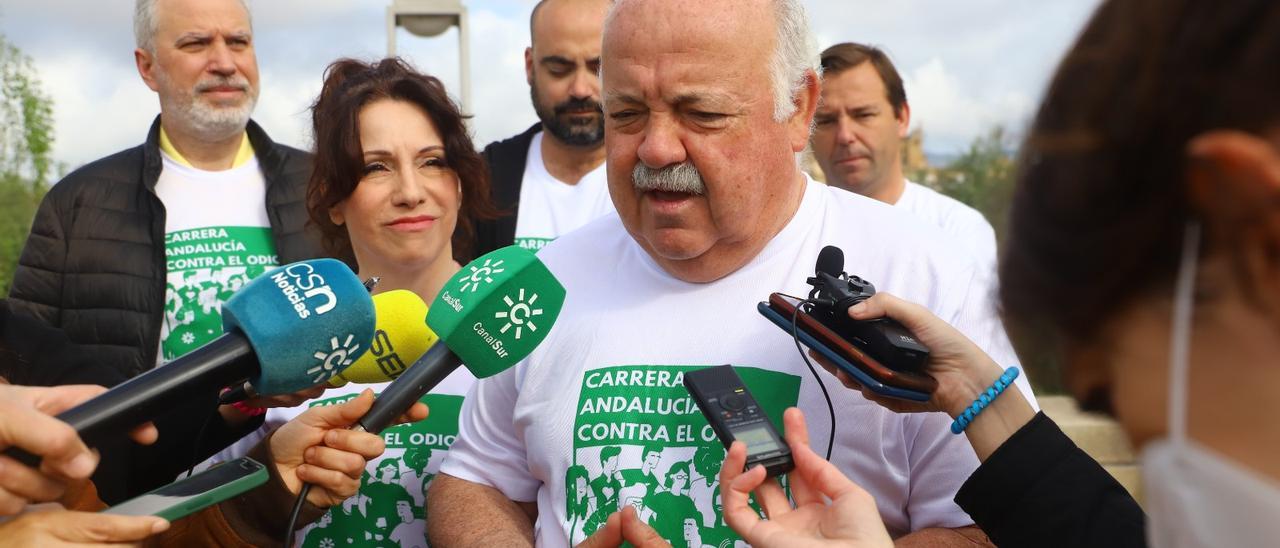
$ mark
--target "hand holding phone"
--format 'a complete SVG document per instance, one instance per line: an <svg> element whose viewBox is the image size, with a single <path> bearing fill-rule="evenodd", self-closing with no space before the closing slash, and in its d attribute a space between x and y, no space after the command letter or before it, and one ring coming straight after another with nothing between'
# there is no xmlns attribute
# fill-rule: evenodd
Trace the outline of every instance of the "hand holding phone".
<svg viewBox="0 0 1280 548"><path fill-rule="evenodd" d="M799 299L773 292L767 302L760 302L757 308L760 313L789 335L792 335L792 318L795 317L796 335L801 343L809 347L848 374L865 387L883 396L920 402L928 401L938 385L936 380L925 373L891 369L841 337L817 319L802 309L796 312L801 303Z"/></svg>
<svg viewBox="0 0 1280 548"><path fill-rule="evenodd" d="M101 511L102 513L134 516L153 515L172 521L186 516L246 492L267 482L270 476L264 465L247 457L213 466L209 469Z"/></svg>

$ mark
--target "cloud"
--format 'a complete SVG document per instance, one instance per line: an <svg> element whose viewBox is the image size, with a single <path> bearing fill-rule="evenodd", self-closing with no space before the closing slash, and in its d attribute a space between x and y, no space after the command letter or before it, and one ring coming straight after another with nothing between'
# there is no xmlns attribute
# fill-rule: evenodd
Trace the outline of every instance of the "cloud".
<svg viewBox="0 0 1280 548"><path fill-rule="evenodd" d="M907 82L916 122L927 130L927 149L948 152L959 149L996 122L1014 129L1024 125L1057 61L1099 0L968 0L962 3L939 0L808 0L806 4L821 46L852 39L886 46ZM132 0L0 0L0 31L32 57L55 104L55 158L73 166L140 143L158 107L153 93L141 83L133 66ZM277 141L304 148L310 147L308 107L320 89L323 69L337 57L379 58L386 52L385 11L391 0L251 0L263 87L255 117ZM523 74L523 49L528 43L527 18L534 0L467 0L471 27L473 131L479 145L518 133L536 121ZM399 33L400 52L418 67L441 78L453 93L458 93L457 31L430 40Z"/></svg>
<svg viewBox="0 0 1280 548"><path fill-rule="evenodd" d="M979 97L960 83L955 75L949 72L940 59L935 58L904 76L904 87L910 90L909 101L912 108L912 129L923 128L926 141L932 144L931 149L951 151L964 148L975 135L975 130L981 131L997 125L1003 126L1017 136L1034 108L1034 101L1028 93L1015 90L1007 90L1001 93Z"/></svg>

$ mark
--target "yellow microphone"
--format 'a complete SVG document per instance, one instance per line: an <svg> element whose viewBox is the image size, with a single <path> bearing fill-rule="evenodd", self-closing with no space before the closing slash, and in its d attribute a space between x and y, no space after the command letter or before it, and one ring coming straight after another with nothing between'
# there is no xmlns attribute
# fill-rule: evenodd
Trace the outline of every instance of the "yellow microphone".
<svg viewBox="0 0 1280 548"><path fill-rule="evenodd" d="M350 366L329 380L330 387L340 387L352 382L359 384L373 384L387 382L395 379L410 365L417 361L439 338L426 324L428 305L416 294L407 290L395 290L372 296L376 315L375 334L366 352Z"/></svg>

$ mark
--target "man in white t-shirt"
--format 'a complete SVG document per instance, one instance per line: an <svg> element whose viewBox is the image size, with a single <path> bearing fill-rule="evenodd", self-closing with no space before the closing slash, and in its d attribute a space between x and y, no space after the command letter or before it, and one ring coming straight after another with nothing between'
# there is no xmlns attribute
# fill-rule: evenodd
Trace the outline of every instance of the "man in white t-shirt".
<svg viewBox="0 0 1280 548"><path fill-rule="evenodd" d="M842 246L849 269L889 291L922 304L960 328L1002 364L1016 361L972 261L952 251L940 231L882 203L809 181L797 168L796 155L805 148L818 95L817 57L799 0L622 0L616 3L605 27L602 62L610 193L620 215L602 218L544 248L539 256L568 290L563 309L542 345L511 370L477 382L462 406L458 436L428 495L430 540L441 545L569 545L599 533L607 515L628 504L653 529L678 547L692 538L710 546L732 546L739 538L723 524L714 474L724 450L682 385L683 372L710 365L732 363L777 425L786 406L797 406L812 416L812 437L821 441L834 431L833 463L875 495L889 531L941 545L964 544L979 534L951 498L978 463L972 450L941 415L896 415L806 368L790 337L755 312L756 304L776 290L801 295L822 246ZM819 383L828 384L837 415L830 418ZM659 453L656 464L646 462L655 446Z"/></svg>
<svg viewBox="0 0 1280 548"><path fill-rule="evenodd" d="M136 48L132 52L140 78L157 96L160 110L143 144L82 166L53 187L41 205L14 278L9 300L14 310L64 330L71 339L100 355L99 366L116 368L127 379L206 344L222 334L221 306L239 287L275 265L323 256L318 236L306 227L305 195L311 160L307 153L272 141L251 118L260 87L251 14L243 0L136 0L134 25ZM216 389L192 397L157 421L161 441L143 452L130 452L130 462L118 463L107 453L96 485L106 501L115 503L168 483L194 459L201 460L255 428L261 419L251 416L261 406L299 403L304 397L256 398L240 408L218 406Z"/></svg>
<svg viewBox="0 0 1280 548"><path fill-rule="evenodd" d="M477 255L513 244L536 252L550 241L614 210L607 189L604 164L603 129L599 84L600 36L609 0L543 0L536 5L530 18L531 46L525 50L525 69L534 107L540 122L518 136L489 144L482 152L490 169L492 200L506 215L495 220L482 222L477 225Z"/></svg>
<svg viewBox="0 0 1280 548"><path fill-rule="evenodd" d="M988 274L994 275L997 251L994 231L983 215L971 207L922 185L907 180L903 174L902 143L910 125L910 110L902 80L888 56L879 48L855 43L841 43L826 49L821 56L823 75L821 100L815 116L815 130L810 140L814 156L822 170L828 184L894 205L943 230Z"/></svg>

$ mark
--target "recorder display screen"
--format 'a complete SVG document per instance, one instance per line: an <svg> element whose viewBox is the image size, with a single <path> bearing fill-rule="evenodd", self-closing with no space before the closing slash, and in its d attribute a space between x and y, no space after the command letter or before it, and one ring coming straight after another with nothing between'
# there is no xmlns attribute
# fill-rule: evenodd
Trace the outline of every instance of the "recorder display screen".
<svg viewBox="0 0 1280 548"><path fill-rule="evenodd" d="M746 444L748 455L766 453L776 451L780 449L777 441L771 434L766 426L762 425L756 425L733 431L734 438Z"/></svg>

